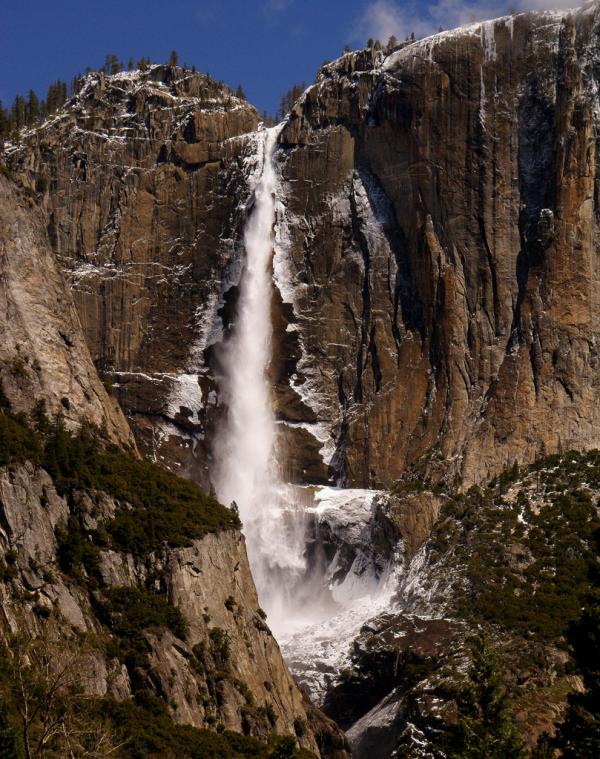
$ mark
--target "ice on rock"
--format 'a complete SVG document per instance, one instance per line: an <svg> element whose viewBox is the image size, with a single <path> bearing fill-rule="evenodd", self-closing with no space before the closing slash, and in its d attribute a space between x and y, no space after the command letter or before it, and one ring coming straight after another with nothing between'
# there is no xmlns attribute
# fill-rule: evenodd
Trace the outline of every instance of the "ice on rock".
<svg viewBox="0 0 600 759"><path fill-rule="evenodd" d="M495 22L495 20L489 20L491 21L486 21L481 24L481 38L485 61L487 62L496 60Z"/></svg>
<svg viewBox="0 0 600 759"><path fill-rule="evenodd" d="M177 415L182 408L189 409L196 417L203 407L202 392L198 380L198 374L184 374L173 377L173 383L171 392L168 402L168 413L173 416Z"/></svg>
<svg viewBox="0 0 600 759"><path fill-rule="evenodd" d="M480 67L480 99L479 118L482 128L485 129L486 125L486 110L485 106L486 96L484 74L483 64Z"/></svg>

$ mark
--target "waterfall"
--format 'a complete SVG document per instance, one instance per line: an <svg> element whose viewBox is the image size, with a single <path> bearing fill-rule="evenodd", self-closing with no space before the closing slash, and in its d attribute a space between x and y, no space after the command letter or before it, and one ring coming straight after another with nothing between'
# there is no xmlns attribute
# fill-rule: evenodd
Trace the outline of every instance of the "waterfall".
<svg viewBox="0 0 600 759"><path fill-rule="evenodd" d="M269 371L272 352L272 327L273 261L275 254L275 226L283 192L276 165L278 127L257 132L257 161L251 185L253 201L244 232L244 257L235 320L217 354L219 396L226 413L213 444L214 462L212 477L220 501L228 505L236 501L242 521L251 568L261 604L267 613L269 625L288 653L302 652L302 658L311 660L330 631L334 638L331 649L347 650L351 636L371 614L389 603L393 586L389 571L382 572L371 557L370 520L377 492L291 485L283 480L284 451L279 450ZM331 547L338 536L340 542L333 558L323 550L320 523ZM347 562L354 549L357 555Z"/></svg>
<svg viewBox="0 0 600 759"><path fill-rule="evenodd" d="M245 259L232 334L222 347L218 360L221 373L219 380L220 397L227 410L227 417L215 441L215 468L213 476L218 497L225 505L236 501L243 524L251 566L261 602L268 614L271 627L276 630L285 625L286 610L291 602L290 588L304 570L304 534L301 517L288 500L277 464L277 437L268 372L272 347L271 305L273 288L272 263L274 248L274 229L279 183L275 165L275 154L278 131L276 127L258 132L258 163L254 183L254 203L244 231Z"/></svg>

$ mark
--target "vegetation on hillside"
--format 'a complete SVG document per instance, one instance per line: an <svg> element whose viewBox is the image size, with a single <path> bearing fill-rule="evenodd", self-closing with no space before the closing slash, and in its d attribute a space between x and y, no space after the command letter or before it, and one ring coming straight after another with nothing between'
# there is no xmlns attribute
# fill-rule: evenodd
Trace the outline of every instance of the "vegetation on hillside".
<svg viewBox="0 0 600 759"><path fill-rule="evenodd" d="M48 639L13 637L0 652L0 758L5 759L75 759L112 757L116 759L241 759L247 757L255 759L311 759L312 754L298 748L292 736L272 736L268 743L243 735L227 731L217 732L174 723L164 700L146 690L138 689L133 699L120 702L91 695L86 687L87 680L92 677L90 650L75 640L55 642Z"/></svg>
<svg viewBox="0 0 600 759"><path fill-rule="evenodd" d="M30 461L46 470L52 478L58 493L71 499L79 491L100 491L114 498L120 503L114 518L104 522L102 531L82 538L77 518L72 518L62 536L61 553L64 568L82 563L89 550L89 540L98 545L112 545L117 549L138 555L145 555L165 544L174 547L190 546L192 542L208 533L240 528L239 517L194 484L145 459L141 459L133 452L105 442L98 430L84 425L76 434L68 431L59 417L51 423L45 415L43 404L38 404L30 420L23 413L12 413L5 402L0 399L0 466Z"/></svg>
<svg viewBox="0 0 600 759"><path fill-rule="evenodd" d="M499 676L496 655L488 639L481 633L474 637L471 643L472 661L467 680L457 697L458 713L458 722L450 740L447 752L448 759L525 759L525 749L518 732L517 726L506 691Z"/></svg>
<svg viewBox="0 0 600 759"><path fill-rule="evenodd" d="M584 599L589 590L589 571L597 556L596 538L600 524L597 503L600 492L600 451L545 457L522 471L514 467L483 490L475 487L449 499L435 528L430 544L430 558L435 573L445 566L454 577L454 606L459 616L476 623L487 623L519 635L557 643L564 640L569 626L580 614Z"/></svg>
<svg viewBox="0 0 600 759"><path fill-rule="evenodd" d="M444 595L449 615L465 621L471 630L488 630L487 644L475 644L469 681L455 699L459 709L459 728L446 752L455 759L484 756L529 756L540 759L599 756L600 746L600 620L599 590L600 522L600 451L588 451L546 456L527 467L514 466L484 488L473 487L466 493L449 495L427 546L427 563L422 575L425 582L446 579ZM580 673L586 690L569 695L567 716L555 739L545 733L529 754L515 737L509 702L519 716L523 737L538 705L546 710L541 722L550 719L551 707L560 708L572 683L566 675ZM489 717L481 700L485 696L499 713ZM572 653L570 665L558 649ZM498 754L493 751L506 739L508 743ZM501 736L489 728L503 726Z"/></svg>
<svg viewBox="0 0 600 759"><path fill-rule="evenodd" d="M307 87L306 82L303 81L299 84L295 84L283 94L280 100L280 105L277 114L277 119L282 120L290 111L295 103Z"/></svg>
<svg viewBox="0 0 600 759"><path fill-rule="evenodd" d="M168 756L180 759L237 759L243 757L252 757L256 759L310 759L311 753L298 748L290 736L273 736L268 744L251 737L228 731L220 733L174 724L167 711L164 701L146 691L137 693L135 700L120 703L107 699L97 702L97 713L111 724L118 738L124 742L124 747L119 755L123 759L150 759Z"/></svg>
<svg viewBox="0 0 600 759"><path fill-rule="evenodd" d="M582 689L573 691L568 695L566 714L554 737L544 734L540 738L531 759L551 759L559 755L562 759L596 759L600 754L600 565L598 555L595 562L590 565L590 588L580 617L569 626L568 639L575 670L582 679Z"/></svg>
<svg viewBox="0 0 600 759"><path fill-rule="evenodd" d="M3 142L9 139L15 139L20 130L33 127L41 123L58 111L68 99L78 93L84 81L84 75L78 73L68 83L59 79L49 85L45 98L41 98L32 88L24 95L18 94L8 108L0 101L0 149ZM95 69L88 67L85 71L86 75L94 71L106 75L115 75L125 70L129 71L138 70L145 73L154 63L149 57L142 57L136 63L131 57L126 64L116 54L107 54L103 65ZM166 66L180 66L178 53L174 50L170 54ZM182 67L184 73L196 73L196 67L183 62ZM239 84L235 92L237 97L245 99L243 87Z"/></svg>
<svg viewBox="0 0 600 759"><path fill-rule="evenodd" d="M215 717L222 681L229 680L246 702L245 712L267 735L275 729L274 716L267 706L257 706L247 685L230 674L230 639L227 631L212 626L206 647L202 642L184 650L192 672L196 671L206 681L205 719L216 731L174 724L165 700L152 692L157 682L151 666L149 632L160 635L167 630L181 641L187 641L188 627L180 611L169 603L162 578L151 572L144 586L106 588L100 574L100 550L109 547L141 557L166 546L186 546L206 533L241 526L237 515L195 486L152 463L138 458L135 453L107 443L100 431L85 426L76 433L67 431L61 419L49 420L41 403L30 416L12 411L0 385L0 467L29 462L45 470L70 505L71 517L57 532L59 564L88 595L99 623L96 633L69 638L54 625L55 611L39 608L51 633L43 638L12 636L0 653L0 759L58 759L64 756L127 759L170 756L176 759L309 759L312 755L298 747L295 736L272 736L267 743L225 730ZM118 659L126 668L134 699L122 703L91 695L99 650L110 660ZM108 510L91 530L78 506L83 493L97 503L108 495L117 503L113 518ZM16 551L4 551L0 579L11 587L19 575Z"/></svg>

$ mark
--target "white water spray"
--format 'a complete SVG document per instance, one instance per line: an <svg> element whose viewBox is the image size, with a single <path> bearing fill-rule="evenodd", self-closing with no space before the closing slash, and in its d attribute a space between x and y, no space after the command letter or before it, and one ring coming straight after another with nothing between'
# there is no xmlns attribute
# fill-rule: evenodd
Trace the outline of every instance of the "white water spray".
<svg viewBox="0 0 600 759"><path fill-rule="evenodd" d="M259 162L256 173L253 208L246 224L244 243L246 256L232 337L224 345L219 358L223 374L220 378L220 394L227 407L227 419L216 441L215 449L216 469L214 476L218 498L226 504L236 501L243 523L251 566L261 601L268 613L271 626L276 629L283 620L293 579L304 572L304 532L292 506L285 503L285 487L281 484L277 463L277 441L268 371L271 355L271 337L272 265L278 182L274 161L278 127L259 132Z"/></svg>
<svg viewBox="0 0 600 759"><path fill-rule="evenodd" d="M303 652L303 658L313 659L324 633L331 632L341 650L346 651L350 638L370 615L389 603L393 586L388 575L375 578L367 559L357 558L342 583L338 555L328 559L320 549L307 554L307 525L314 527L319 518L330 519L356 543L365 528L360 519L368 520L374 491L341 491L313 486L295 487L282 481L281 465L284 451L278 451L277 430L273 410L269 369L272 351L272 331L273 257L275 253L275 226L281 189L275 158L278 128L259 131L253 193L254 201L244 232L245 257L235 318L231 334L218 353L220 398L227 410L227 416L215 440L213 478L219 499L226 504L236 501L242 518L250 562L260 601L267 612L270 627L281 643L289 642L288 653ZM325 500L331 508L324 508Z"/></svg>

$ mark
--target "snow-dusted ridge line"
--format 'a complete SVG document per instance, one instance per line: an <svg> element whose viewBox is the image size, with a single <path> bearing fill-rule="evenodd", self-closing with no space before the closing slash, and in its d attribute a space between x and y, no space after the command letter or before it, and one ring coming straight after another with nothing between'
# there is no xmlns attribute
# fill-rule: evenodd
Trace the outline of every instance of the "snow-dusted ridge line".
<svg viewBox="0 0 600 759"><path fill-rule="evenodd" d="M457 40L466 36L479 37L484 53L485 62L494 61L496 55L495 44L495 32L497 24L503 24L508 27L512 38L515 19L525 16L532 16L550 19L552 24L560 24L564 18L575 13L588 13L593 11L596 3L591 3L587 8L576 7L571 9L526 11L516 14L500 16L495 18L474 22L448 30L438 32L405 45L385 57L382 66L382 70L390 70L400 62L425 50L430 61L433 50L438 44L452 40Z"/></svg>
<svg viewBox="0 0 600 759"><path fill-rule="evenodd" d="M153 92L162 98L169 97L169 106L146 103L146 110L153 111L165 109L185 109L184 118L189 118L193 113L219 110L225 112L244 110L252 106L246 101L237 97L233 91L225 84L214 81L207 75L200 72L186 74L168 84L162 81L152 78L152 74L164 68L165 64L151 64L144 73L140 70L124 71L113 74L101 74L97 72L90 72L82 77L83 82L78 92L72 95L59 110L40 123L20 131L18 143L6 141L4 148L5 155L10 156L24 148L21 143L41 131L47 130L70 117L85 118L89 115L84 103L86 99L97 94L93 91L103 82L111 86L113 91L122 93L124 99L118 104L121 108L117 108L105 102L114 119L127 119L135 122L138 114L126 110L125 98L131 98L143 91ZM181 83L196 77L205 79L208 86L222 89L223 93L222 97L202 97L186 94L178 95L171 91ZM113 133L126 131L119 125L114 125L110 133L92 132L79 126L74 128L84 133L95 134L99 139L116 140L124 143L131 138Z"/></svg>

